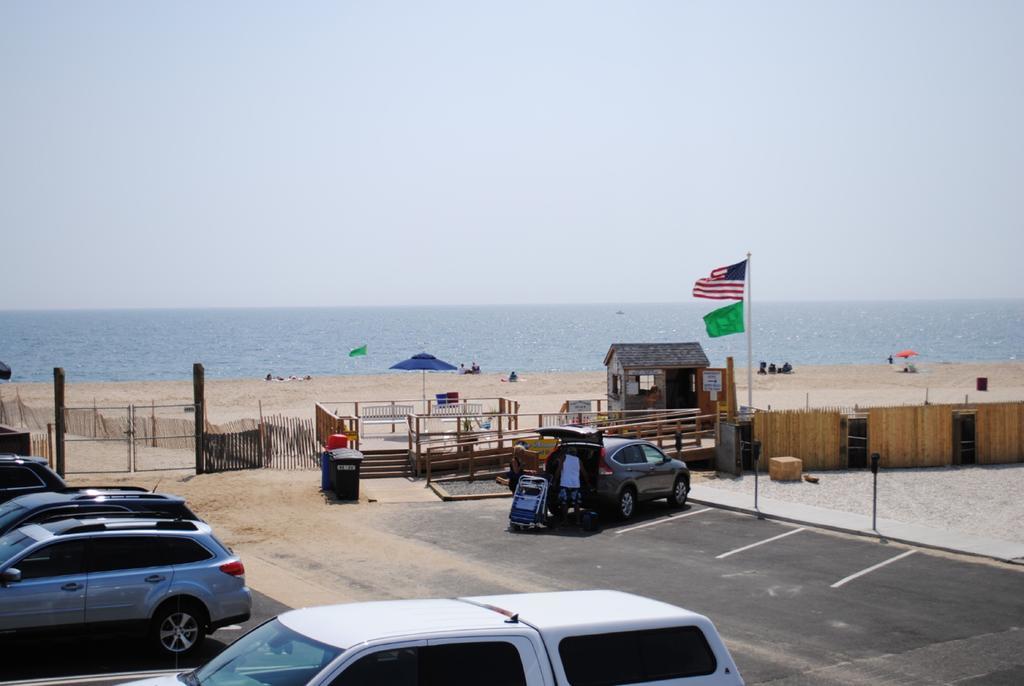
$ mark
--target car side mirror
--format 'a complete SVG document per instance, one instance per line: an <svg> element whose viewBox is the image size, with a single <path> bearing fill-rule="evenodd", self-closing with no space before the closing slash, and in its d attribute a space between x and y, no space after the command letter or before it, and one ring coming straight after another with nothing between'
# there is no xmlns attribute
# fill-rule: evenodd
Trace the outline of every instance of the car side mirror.
<svg viewBox="0 0 1024 686"><path fill-rule="evenodd" d="M667 463L671 461L671 458L668 456L663 456L661 463L663 464Z"/></svg>
<svg viewBox="0 0 1024 686"><path fill-rule="evenodd" d="M0 582L5 588L8 584L22 581L21 580L21 571L15 568L9 568L0 573Z"/></svg>

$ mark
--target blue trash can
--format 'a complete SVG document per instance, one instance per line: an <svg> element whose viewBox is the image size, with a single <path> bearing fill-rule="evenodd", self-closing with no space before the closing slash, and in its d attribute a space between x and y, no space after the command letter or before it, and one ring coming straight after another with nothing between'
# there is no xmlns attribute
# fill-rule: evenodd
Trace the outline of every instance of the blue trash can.
<svg viewBox="0 0 1024 686"><path fill-rule="evenodd" d="M331 451L326 451L321 454L321 490L325 492L332 490L331 477Z"/></svg>

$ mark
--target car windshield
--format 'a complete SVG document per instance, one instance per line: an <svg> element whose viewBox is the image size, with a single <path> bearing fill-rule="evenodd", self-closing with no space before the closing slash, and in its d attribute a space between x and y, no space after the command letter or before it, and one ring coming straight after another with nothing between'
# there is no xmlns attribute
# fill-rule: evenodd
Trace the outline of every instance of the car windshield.
<svg viewBox="0 0 1024 686"><path fill-rule="evenodd" d="M202 686L224 686L242 684L272 684L276 686L298 686L306 684L318 673L342 653L342 649L323 644L287 628L278 619L273 619L245 635L208 663L183 679L184 683Z"/></svg>
<svg viewBox="0 0 1024 686"><path fill-rule="evenodd" d="M21 552L33 544L36 540L18 530L16 530L0 537L0 564L5 562L16 556Z"/></svg>
<svg viewBox="0 0 1024 686"><path fill-rule="evenodd" d="M0 505L0 532L8 530L11 526L19 520L26 508L18 504L11 500Z"/></svg>

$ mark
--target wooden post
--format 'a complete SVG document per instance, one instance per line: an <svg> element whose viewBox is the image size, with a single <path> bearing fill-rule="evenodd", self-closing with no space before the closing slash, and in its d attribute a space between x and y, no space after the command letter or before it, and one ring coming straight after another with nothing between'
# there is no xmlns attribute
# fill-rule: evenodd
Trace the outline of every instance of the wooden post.
<svg viewBox="0 0 1024 686"><path fill-rule="evenodd" d="M737 413L736 392L734 376L734 370L733 359L730 355L726 360L727 364L726 372L727 380L727 417L730 422L734 421Z"/></svg>
<svg viewBox="0 0 1024 686"><path fill-rule="evenodd" d="M497 416L498 427L497 425L498 449L502 451L504 447L503 434L503 429L502 431L504 416L502 413Z"/></svg>
<svg viewBox="0 0 1024 686"><path fill-rule="evenodd" d="M54 450L53 437L54 423L47 423L47 457L48 465L52 468L54 465Z"/></svg>
<svg viewBox="0 0 1024 686"><path fill-rule="evenodd" d="M195 410L194 414L195 420L194 428L195 442L195 470L197 475L204 473L203 445L205 432L206 413L205 400L205 371L202 363L193 363L193 386Z"/></svg>
<svg viewBox="0 0 1024 686"><path fill-rule="evenodd" d="M54 393L56 436L56 471L62 478L65 474L65 426L64 415L65 393L65 374L63 368L54 367Z"/></svg>
<svg viewBox="0 0 1024 686"><path fill-rule="evenodd" d="M259 417L258 432L258 456L261 464L265 466L269 466L269 461L267 460L266 439L266 435L264 421L264 417L262 411L262 402L260 399L258 402Z"/></svg>
<svg viewBox="0 0 1024 686"><path fill-rule="evenodd" d="M415 433L416 437L415 444L415 455L416 463L418 466L421 458L421 435L420 416L416 414L415 421ZM428 457L426 464L427 474L427 482L430 483L430 475L431 465Z"/></svg>
<svg viewBox="0 0 1024 686"><path fill-rule="evenodd" d="M155 448L157 447L157 440L156 436L157 432L155 414L155 400L151 400L151 446Z"/></svg>

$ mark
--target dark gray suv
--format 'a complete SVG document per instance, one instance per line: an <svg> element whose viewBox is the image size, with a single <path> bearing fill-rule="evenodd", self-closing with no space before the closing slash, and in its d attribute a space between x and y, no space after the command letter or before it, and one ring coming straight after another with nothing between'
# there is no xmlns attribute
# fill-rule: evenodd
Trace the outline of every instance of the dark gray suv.
<svg viewBox="0 0 1024 686"><path fill-rule="evenodd" d="M656 445L644 440L606 436L599 430L592 427L571 425L567 426L542 428L538 432L543 436L557 439L559 443L552 456L572 445L592 485L597 487L583 496L585 502L613 507L619 519L626 520L632 517L639 502L663 498L676 507L682 507L686 502L690 488L690 473L684 461L669 458Z"/></svg>

